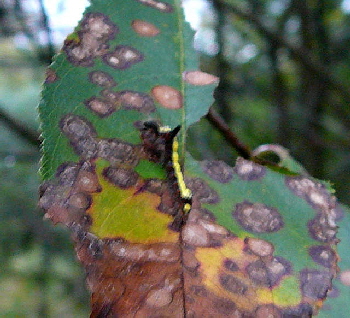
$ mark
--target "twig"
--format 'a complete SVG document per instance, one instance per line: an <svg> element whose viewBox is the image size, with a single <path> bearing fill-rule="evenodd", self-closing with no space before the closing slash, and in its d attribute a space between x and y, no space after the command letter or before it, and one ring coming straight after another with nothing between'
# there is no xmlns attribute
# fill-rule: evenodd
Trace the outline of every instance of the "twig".
<svg viewBox="0 0 350 318"><path fill-rule="evenodd" d="M27 127L15 119L13 118L8 114L1 108L0 109L0 120L5 123L8 127L25 140L30 144L36 147L39 147L40 143L39 138L39 134L35 131L28 127Z"/></svg>
<svg viewBox="0 0 350 318"><path fill-rule="evenodd" d="M246 159L250 159L252 157L250 149L240 141L236 135L232 132L230 128L219 114L211 107L208 114L207 113L207 118L211 124L217 128L222 134L226 140L230 143L241 156Z"/></svg>
<svg viewBox="0 0 350 318"><path fill-rule="evenodd" d="M220 79L219 85L216 89L214 96L218 107L217 107L219 114L225 118L228 123L232 117L232 113L227 102L227 94L230 90L230 83L228 77L228 71L230 67L227 62L224 55L225 48L225 44L224 31L226 20L225 9L224 11L220 2L214 2L214 7L216 11L217 15L216 31L218 46L219 50L216 56L216 61L217 75Z"/></svg>
<svg viewBox="0 0 350 318"><path fill-rule="evenodd" d="M41 18L42 27L46 33L47 39L47 51L46 58L48 63L51 63L52 59L56 52L55 53L55 48L52 36L52 32L50 27L49 24L49 19L47 14L45 8L43 0L38 0L40 8Z"/></svg>

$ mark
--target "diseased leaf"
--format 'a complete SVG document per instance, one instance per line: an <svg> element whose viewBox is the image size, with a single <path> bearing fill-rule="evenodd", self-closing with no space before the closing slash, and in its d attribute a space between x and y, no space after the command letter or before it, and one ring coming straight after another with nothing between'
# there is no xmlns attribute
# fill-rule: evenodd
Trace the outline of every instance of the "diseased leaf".
<svg viewBox="0 0 350 318"><path fill-rule="evenodd" d="M277 173L255 163L239 158L234 169L220 161L205 161L199 164L190 157L186 159L186 180L193 193L192 211L182 233L184 243L191 248L197 263L195 269L196 285L211 293L213 298L225 299L238 313L266 317L269 313L275 317L289 316L306 317L317 311L331 286L331 279L335 275L337 256L334 247L337 242L335 221L338 217L338 205L334 196L330 195L325 186L318 182L303 176L290 176ZM187 272L185 269L185 279L186 295L195 298L198 302L203 303L203 298L191 294L191 286L186 285L190 280L186 279ZM206 307L214 308L214 304L208 300Z"/></svg>
<svg viewBox="0 0 350 318"><path fill-rule="evenodd" d="M348 310L350 295L350 260L349 256L350 236L350 209L343 205L339 208L340 221L339 219L338 224L339 225L338 236L340 241L337 247L337 250L340 256L339 269L336 279L333 280L333 285L327 296L328 296L322 309L317 317L324 318L332 317L341 318L346 318L350 315Z"/></svg>
<svg viewBox="0 0 350 318"><path fill-rule="evenodd" d="M325 297L335 273L337 256L334 250L336 229L337 202L322 184L304 176L284 175L249 161L238 159L235 169L219 161L196 162L188 155L185 162L185 177L183 181L180 165L184 159L186 127L198 120L207 112L212 100L212 91L217 83L216 77L199 71L195 55L191 47L192 33L183 18L179 1L136 0L110 1L94 0L74 33L66 40L62 50L49 69L40 110L44 140L43 147L42 176L46 180L41 188L40 206L54 223L63 223L72 230L78 257L86 270L88 286L92 293L92 317L308 317L317 311ZM193 192L193 198L185 194L187 187Z"/></svg>
<svg viewBox="0 0 350 318"><path fill-rule="evenodd" d="M86 12L75 32L68 37L61 52L48 70L42 101L39 107L44 140L43 147L42 172L45 179L53 177L58 166L67 161L76 161L81 155L81 148L90 148L89 153L83 155L86 160L96 158L99 145L92 142L91 137L96 136L100 138L116 138L134 144L140 143L139 134L134 125L138 122L152 119L171 127L182 124L181 147L184 142L184 134L186 127L199 120L208 110L213 100L212 91L219 81L216 77L199 71L197 57L192 48L192 32L188 24L184 22L183 15L179 0L174 0L166 2L153 0L118 0L110 1L94 0ZM61 120L69 115L80 116L89 123L91 132L84 136L74 136L74 131L63 136ZM67 144L68 139L74 148L74 152Z"/></svg>
<svg viewBox="0 0 350 318"><path fill-rule="evenodd" d="M78 257L86 269L88 285L92 293L92 317L125 316L137 314L141 317L151 317L153 312L169 314L173 317L181 317L184 313L179 231L183 222L183 203L180 197L170 162L173 136L146 129L144 123L151 121L157 125L174 127L181 123L182 128L179 135L180 151L184 151L185 129L207 112L212 100L212 92L218 81L216 77L199 71L197 59L192 48L192 31L184 21L180 1L128 0L110 2L94 0L77 28L66 40L62 50L48 70L41 104L39 108L44 140L43 144L42 175L46 181L41 188L40 205L54 223L63 223L73 230Z"/></svg>

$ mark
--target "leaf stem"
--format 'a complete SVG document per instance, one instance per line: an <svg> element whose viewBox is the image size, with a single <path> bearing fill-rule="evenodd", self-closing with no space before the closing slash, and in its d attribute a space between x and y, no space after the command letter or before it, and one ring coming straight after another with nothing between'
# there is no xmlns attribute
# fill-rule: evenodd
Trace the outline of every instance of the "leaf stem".
<svg viewBox="0 0 350 318"><path fill-rule="evenodd" d="M28 142L30 144L36 147L39 147L40 143L39 139L39 135L37 132L26 126L24 124L13 118L0 107L0 121L1 121L6 125L13 131L18 135Z"/></svg>
<svg viewBox="0 0 350 318"><path fill-rule="evenodd" d="M238 153L240 155L244 158L249 160L252 156L251 149L250 151L249 147L242 143L220 115L215 111L213 107L211 107L206 117L212 125L220 131L225 139L229 142Z"/></svg>

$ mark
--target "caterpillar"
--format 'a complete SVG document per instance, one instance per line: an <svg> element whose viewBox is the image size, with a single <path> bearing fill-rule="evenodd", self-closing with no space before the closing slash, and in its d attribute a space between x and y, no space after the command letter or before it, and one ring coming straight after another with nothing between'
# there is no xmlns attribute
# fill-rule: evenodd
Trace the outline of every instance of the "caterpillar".
<svg viewBox="0 0 350 318"><path fill-rule="evenodd" d="M164 154L159 153L160 160L165 167L172 170L177 182L180 195L184 203L183 209L184 213L188 213L191 209L192 197L192 193L190 189L186 185L179 160L179 144L178 140L176 136L182 126L176 126L173 130L168 126L160 126L155 122L150 122L145 122L143 126L147 129L151 129L158 135L164 137L165 143Z"/></svg>

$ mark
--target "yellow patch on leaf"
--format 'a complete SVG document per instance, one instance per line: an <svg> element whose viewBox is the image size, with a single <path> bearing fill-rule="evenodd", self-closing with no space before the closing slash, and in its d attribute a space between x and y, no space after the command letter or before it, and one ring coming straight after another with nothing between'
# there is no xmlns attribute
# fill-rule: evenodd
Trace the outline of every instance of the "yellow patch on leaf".
<svg viewBox="0 0 350 318"><path fill-rule="evenodd" d="M259 305L270 304L274 304L279 307L284 307L298 305L301 300L297 278L288 276L282 279L280 284L272 289L254 284L245 270L249 264L261 259L257 256L244 251L244 241L239 238L232 238L224 241L224 245L220 247L196 248L196 257L201 265L199 270L203 279L203 283L208 289L219 297L223 297L232 300L240 310L249 311L253 308ZM234 262L239 269L235 271L231 271L224 266L224 262L228 260ZM223 280L226 280L227 285L226 289ZM232 290L229 290L231 284ZM290 294L292 289L294 292Z"/></svg>
<svg viewBox="0 0 350 318"><path fill-rule="evenodd" d="M134 243L178 242L179 234L169 229L168 225L173 221L173 217L160 212L157 208L160 202L160 197L155 194L147 192L137 192L138 188L134 187L127 189L121 189L109 183L98 173L100 185L102 186L102 192L93 194L93 203L91 207L87 212L92 216L92 223L90 231L100 238L114 238L119 237Z"/></svg>

